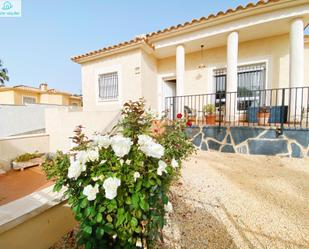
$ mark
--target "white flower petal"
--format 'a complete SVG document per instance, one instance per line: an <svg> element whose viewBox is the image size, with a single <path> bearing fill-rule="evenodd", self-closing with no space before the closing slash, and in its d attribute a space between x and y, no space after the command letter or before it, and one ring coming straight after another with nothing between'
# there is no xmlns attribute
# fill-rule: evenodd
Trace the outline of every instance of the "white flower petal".
<svg viewBox="0 0 309 249"><path fill-rule="evenodd" d="M167 213L171 213L173 211L173 207L171 202L167 201L169 202L165 205L164 204L164 209Z"/></svg>
<svg viewBox="0 0 309 249"><path fill-rule="evenodd" d="M121 183L120 179L119 179L115 177L110 177L106 179L103 184L103 187L105 191L105 196L106 198L111 200L115 198L117 195L117 190Z"/></svg>
<svg viewBox="0 0 309 249"><path fill-rule="evenodd" d="M83 193L87 198L90 201L92 201L96 199L97 192L98 194L99 192L98 186L99 187L97 184L93 187L92 185L88 185L84 188Z"/></svg>
<svg viewBox="0 0 309 249"><path fill-rule="evenodd" d="M135 183L137 179L140 178L140 173L139 172L135 172L133 176L134 177L134 181Z"/></svg>
<svg viewBox="0 0 309 249"><path fill-rule="evenodd" d="M117 156L121 158L126 155L130 152L131 146L133 144L130 138L123 137L122 135L116 135L111 138L111 142L112 148L116 155Z"/></svg>
<svg viewBox="0 0 309 249"><path fill-rule="evenodd" d="M139 135L138 138L138 143L140 146L141 151L146 155L150 157L153 157L159 159L164 155L164 147L158 143L155 142L150 136L144 135Z"/></svg>
<svg viewBox="0 0 309 249"><path fill-rule="evenodd" d="M111 145L111 140L109 136L107 135L101 136L103 135L98 135L94 136L92 140L93 140L93 144L96 146L103 147L106 149Z"/></svg>
<svg viewBox="0 0 309 249"><path fill-rule="evenodd" d="M172 167L175 169L179 166L178 162L173 158L171 162Z"/></svg>
<svg viewBox="0 0 309 249"><path fill-rule="evenodd" d="M160 160L158 163L158 165L157 174L160 176L164 173L162 172L167 173L166 169L167 165L164 161Z"/></svg>

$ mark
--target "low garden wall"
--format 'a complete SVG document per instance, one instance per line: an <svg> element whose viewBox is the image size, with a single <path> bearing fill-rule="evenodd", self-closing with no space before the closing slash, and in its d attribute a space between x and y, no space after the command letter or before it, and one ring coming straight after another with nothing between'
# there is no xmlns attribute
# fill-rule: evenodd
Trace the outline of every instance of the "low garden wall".
<svg viewBox="0 0 309 249"><path fill-rule="evenodd" d="M49 248L53 245L64 235L73 229L77 224L70 208L62 198L62 193L56 193L52 191L53 185L44 189L7 204L0 206L0 249L45 249Z"/></svg>
<svg viewBox="0 0 309 249"><path fill-rule="evenodd" d="M34 134L32 135L28 135L0 138L0 169L7 171L11 168L11 161L18 156L24 153L32 153L36 151L42 153L49 152L49 134Z"/></svg>
<svg viewBox="0 0 309 249"><path fill-rule="evenodd" d="M296 158L309 157L309 130L284 130L283 135L277 136L275 129L254 127L220 127L214 126L196 127L187 128L187 133L190 137L197 148L205 151L210 150L231 153L236 153L260 155L273 155L294 157Z"/></svg>

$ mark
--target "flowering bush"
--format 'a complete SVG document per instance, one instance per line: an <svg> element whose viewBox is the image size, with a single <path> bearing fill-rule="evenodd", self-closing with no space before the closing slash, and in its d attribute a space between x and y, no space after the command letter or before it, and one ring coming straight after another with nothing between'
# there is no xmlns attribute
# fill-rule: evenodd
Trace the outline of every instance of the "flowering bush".
<svg viewBox="0 0 309 249"><path fill-rule="evenodd" d="M135 102L129 102L125 104L122 114L122 119L116 127L121 131L115 135L105 135L97 134L90 140L82 132L82 127L77 127L73 140L76 145L67 155L59 151L52 161L47 161L43 166L48 178L56 180L54 190L59 191L62 187L66 187L65 194L77 220L80 224L80 230L78 234L79 243L85 245L85 249L100 248L132 248L151 247L156 240L160 238L161 230L165 223L165 213L173 210L168 198L168 194L170 183L179 173L181 162L194 151L193 146L184 133L187 121L179 119L167 127L159 127L158 122L154 122L157 128L153 129L154 117L149 113L145 112L144 100ZM160 126L165 126L166 122L162 121ZM156 133L154 130L161 131Z"/></svg>

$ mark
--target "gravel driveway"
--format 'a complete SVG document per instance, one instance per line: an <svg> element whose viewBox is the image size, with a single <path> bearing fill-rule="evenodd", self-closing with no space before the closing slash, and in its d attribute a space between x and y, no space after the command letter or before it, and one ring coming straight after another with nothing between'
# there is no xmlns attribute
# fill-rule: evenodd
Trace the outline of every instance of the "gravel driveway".
<svg viewBox="0 0 309 249"><path fill-rule="evenodd" d="M191 160L185 163L182 173L182 177L172 190L172 202L175 210L169 219L169 223L164 232L165 242L161 248L195 248L223 249L238 248L264 248L284 249L293 248L309 248L309 160L259 156L252 156L211 152L199 152Z"/></svg>

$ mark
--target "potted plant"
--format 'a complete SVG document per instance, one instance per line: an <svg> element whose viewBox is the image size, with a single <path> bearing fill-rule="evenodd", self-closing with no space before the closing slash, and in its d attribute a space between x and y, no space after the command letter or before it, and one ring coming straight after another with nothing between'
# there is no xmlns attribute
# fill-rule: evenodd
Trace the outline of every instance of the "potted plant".
<svg viewBox="0 0 309 249"><path fill-rule="evenodd" d="M203 112L205 116L206 122L206 124L211 125L215 125L216 120L215 109L215 105L211 104L208 104L203 107Z"/></svg>
<svg viewBox="0 0 309 249"><path fill-rule="evenodd" d="M35 152L33 153L25 153L15 158L12 163L13 169L18 170L23 170L24 168L41 165L45 160L44 154L43 153L39 153Z"/></svg>
<svg viewBox="0 0 309 249"><path fill-rule="evenodd" d="M258 112L257 115L258 123L259 125L263 125L267 124L269 120L270 114L269 108L268 108L265 106L261 107L260 107Z"/></svg>

